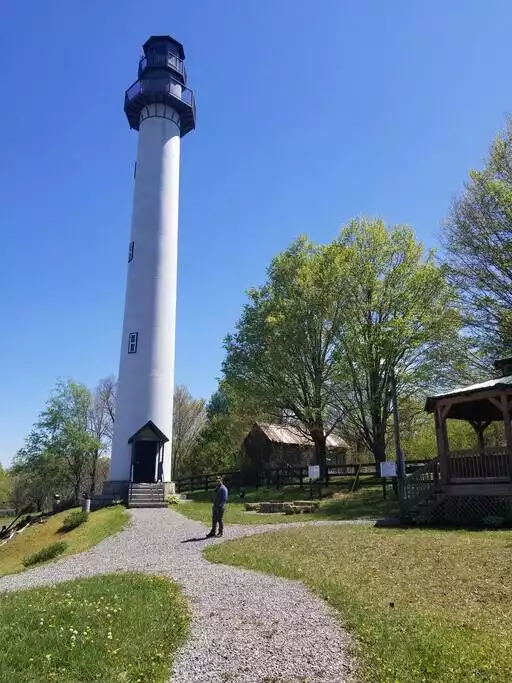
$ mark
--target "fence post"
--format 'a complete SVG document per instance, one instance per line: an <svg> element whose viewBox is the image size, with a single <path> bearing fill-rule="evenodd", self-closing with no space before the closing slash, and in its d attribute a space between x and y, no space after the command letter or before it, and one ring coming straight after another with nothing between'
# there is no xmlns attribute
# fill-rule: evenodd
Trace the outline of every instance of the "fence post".
<svg viewBox="0 0 512 683"><path fill-rule="evenodd" d="M327 488L329 484L329 466L326 466L325 475L325 484Z"/></svg>
<svg viewBox="0 0 512 683"><path fill-rule="evenodd" d="M302 490L303 487L303 469L304 468L300 467L299 472L299 485Z"/></svg>
<svg viewBox="0 0 512 683"><path fill-rule="evenodd" d="M205 491L207 492L208 491L209 475L205 475L204 480Z"/></svg>
<svg viewBox="0 0 512 683"><path fill-rule="evenodd" d="M279 468L277 468L276 473L276 488L278 491L280 487L279 474Z"/></svg>

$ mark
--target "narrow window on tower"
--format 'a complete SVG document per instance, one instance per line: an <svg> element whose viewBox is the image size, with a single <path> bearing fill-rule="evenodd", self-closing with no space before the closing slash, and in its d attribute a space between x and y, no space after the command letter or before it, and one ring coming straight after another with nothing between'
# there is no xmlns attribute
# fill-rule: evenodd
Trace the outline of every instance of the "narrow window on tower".
<svg viewBox="0 0 512 683"><path fill-rule="evenodd" d="M133 260L134 252L134 241L131 241L129 245L129 255L128 262L130 262Z"/></svg>
<svg viewBox="0 0 512 683"><path fill-rule="evenodd" d="M138 332L134 332L129 334L128 347L128 354L132 354L137 352L138 336Z"/></svg>

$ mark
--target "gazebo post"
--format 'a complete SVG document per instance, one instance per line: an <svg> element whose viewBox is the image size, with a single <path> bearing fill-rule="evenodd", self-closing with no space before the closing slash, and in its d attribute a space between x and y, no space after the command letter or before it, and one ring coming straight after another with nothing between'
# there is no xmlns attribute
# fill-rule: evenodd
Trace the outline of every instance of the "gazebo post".
<svg viewBox="0 0 512 683"><path fill-rule="evenodd" d="M477 435L478 451L481 456L483 456L485 452L485 447L484 428L482 423L478 423L476 431Z"/></svg>
<svg viewBox="0 0 512 683"><path fill-rule="evenodd" d="M505 436L508 454L508 459L509 477L512 482L512 431L510 417L510 413L508 401L508 396L505 394L501 394L501 410L502 408L504 426Z"/></svg>
<svg viewBox="0 0 512 683"><path fill-rule="evenodd" d="M435 411L435 420L437 444L439 457L440 469L441 483L446 484L448 480L447 445L445 420L442 416L440 405L438 404Z"/></svg>

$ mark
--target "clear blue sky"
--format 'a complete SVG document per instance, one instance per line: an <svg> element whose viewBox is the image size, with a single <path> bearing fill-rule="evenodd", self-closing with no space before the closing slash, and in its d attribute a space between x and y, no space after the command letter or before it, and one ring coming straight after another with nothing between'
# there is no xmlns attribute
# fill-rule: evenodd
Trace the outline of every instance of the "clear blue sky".
<svg viewBox="0 0 512 683"><path fill-rule="evenodd" d="M0 30L2 81L0 180L1 228L0 307L0 460L7 464L32 424L58 377L71 377L89 384L117 371L131 207L136 133L129 130L123 111L123 91L135 80L141 44L152 34L169 33L185 44L190 86L195 89L198 109L197 130L185 138L182 149L177 357L177 382L187 384L194 395L207 397L215 387L223 354L221 341L237 320L248 287L262 282L269 259L302 232L322 242L333 238L342 224L358 214L380 215L389 222L409 222L428 245L435 245L451 197L459 191L469 169L480 164L512 104L510 45L512 6L509 0L459 0L424 2L405 0L258 0L171 2L167 0L89 0L85 2L27 0L3 4Z"/></svg>

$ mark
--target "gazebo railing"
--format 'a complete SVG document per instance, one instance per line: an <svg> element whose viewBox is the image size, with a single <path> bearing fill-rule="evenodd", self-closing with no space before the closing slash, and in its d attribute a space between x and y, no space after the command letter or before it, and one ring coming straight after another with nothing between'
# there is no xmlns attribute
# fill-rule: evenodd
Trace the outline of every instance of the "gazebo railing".
<svg viewBox="0 0 512 683"><path fill-rule="evenodd" d="M447 471L449 481L492 479L501 479L505 480L509 479L510 470L509 467L509 449L506 447L487 447L482 453L475 450L468 450L450 451L447 455Z"/></svg>

